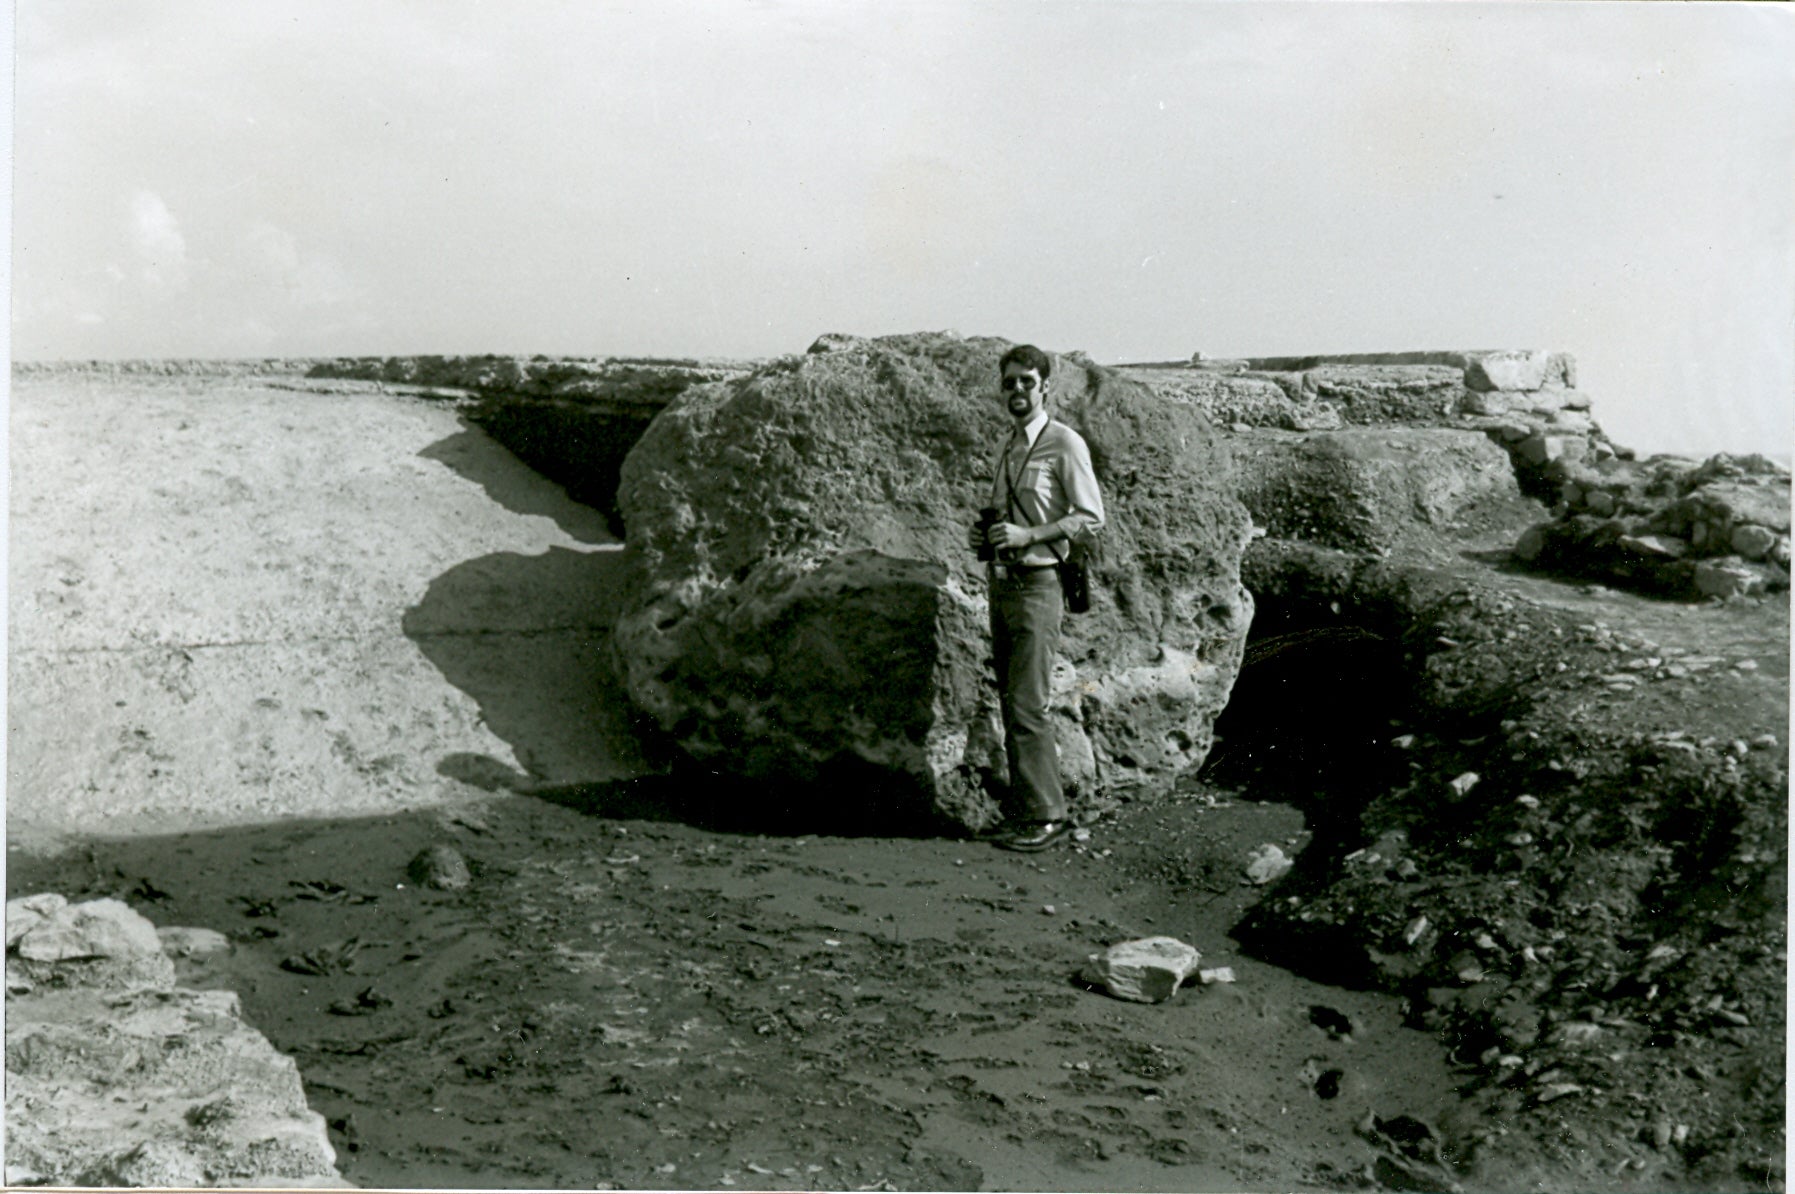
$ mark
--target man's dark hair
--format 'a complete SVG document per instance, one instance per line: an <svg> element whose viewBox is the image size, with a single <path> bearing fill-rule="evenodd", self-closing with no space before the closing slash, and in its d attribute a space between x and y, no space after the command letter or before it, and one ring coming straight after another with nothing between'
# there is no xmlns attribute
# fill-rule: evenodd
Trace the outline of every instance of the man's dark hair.
<svg viewBox="0 0 1795 1194"><path fill-rule="evenodd" d="M1012 347L1002 356L998 364L1000 375L1013 363L1037 371L1043 381L1047 380L1051 374L1052 362L1050 356L1037 347L1027 344L1020 344Z"/></svg>

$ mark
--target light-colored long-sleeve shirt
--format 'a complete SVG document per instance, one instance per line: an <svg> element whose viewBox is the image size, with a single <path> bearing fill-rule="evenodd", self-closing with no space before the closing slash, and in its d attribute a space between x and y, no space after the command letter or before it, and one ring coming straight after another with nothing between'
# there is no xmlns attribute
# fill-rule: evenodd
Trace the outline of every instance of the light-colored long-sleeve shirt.
<svg viewBox="0 0 1795 1194"><path fill-rule="evenodd" d="M1105 524L1103 502L1086 443L1078 433L1041 413L1023 429L1014 431L996 457L991 505L999 510L1004 521L1035 527L1053 525L1058 530L1053 539L1082 540L1096 533ZM1055 564L1067 550L1066 544L1036 543L1008 562L1030 565Z"/></svg>

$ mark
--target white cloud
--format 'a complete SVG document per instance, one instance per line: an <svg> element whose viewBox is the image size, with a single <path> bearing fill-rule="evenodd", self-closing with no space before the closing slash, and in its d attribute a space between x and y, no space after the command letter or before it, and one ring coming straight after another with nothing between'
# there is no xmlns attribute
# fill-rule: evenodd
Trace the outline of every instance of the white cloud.
<svg viewBox="0 0 1795 1194"><path fill-rule="evenodd" d="M303 308L336 306L355 297L356 286L345 270L329 257L303 252L296 237L289 231L265 220L257 220L245 235L248 272L255 281L295 305Z"/></svg>
<svg viewBox="0 0 1795 1194"><path fill-rule="evenodd" d="M161 289L184 290L188 282L188 266L186 242L175 216L160 196L147 190L139 190L133 195L131 221L132 243L141 260L140 275L150 286Z"/></svg>

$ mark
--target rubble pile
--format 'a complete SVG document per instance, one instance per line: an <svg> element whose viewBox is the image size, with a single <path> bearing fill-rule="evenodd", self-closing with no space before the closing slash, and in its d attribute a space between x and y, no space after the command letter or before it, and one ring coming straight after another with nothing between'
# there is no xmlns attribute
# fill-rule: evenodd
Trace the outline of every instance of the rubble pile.
<svg viewBox="0 0 1795 1194"><path fill-rule="evenodd" d="M1589 414L1591 399L1576 388L1576 364L1568 353L1492 350L1213 360L1120 366L1117 371L1173 401L1189 402L1231 432L1241 467L1241 498L1267 535L1354 552L1383 552L1472 524L1538 520L1536 501L1550 500L1573 463L1607 461L1631 454L1611 443Z"/></svg>
<svg viewBox="0 0 1795 1194"><path fill-rule="evenodd" d="M1740 648L1769 612L1750 600L1705 608L1646 606L1659 628L1648 634L1578 608L1632 600L1614 592L1580 597L1579 605L1516 589L1498 573L1409 554L1383 559L1289 546L1251 558L1244 574L1274 626L1300 606L1313 620L1380 630L1389 677L1360 691L1384 729L1313 763L1312 775L1335 777L1304 804L1317 839L1236 932L1250 951L1328 982L1387 990L1406 998L1411 1022L1448 1042L1488 1129L1453 1144L1462 1163L1484 1146L1517 1157L1519 1131L1496 1144L1499 1126L1540 1132L1539 1163L1549 1169L1575 1156L1710 1176L1781 1174L1781 1065L1785 1027L1787 779L1785 679L1778 659ZM1242 674L1241 691L1256 692L1255 647ZM1249 745L1223 720L1224 753Z"/></svg>
<svg viewBox="0 0 1795 1194"><path fill-rule="evenodd" d="M71 904L56 892L11 899L6 905L6 1185L11 1186L343 1186L322 1117L309 1109L296 1065L244 1022L235 992L179 988L171 955L229 946L213 934L166 929L166 944L153 924L116 899Z"/></svg>
<svg viewBox="0 0 1795 1194"><path fill-rule="evenodd" d="M1516 557L1539 568L1586 577L1664 596L1693 599L1756 595L1790 587L1790 471L1763 456L1719 454L1701 462L1678 456L1655 456L1642 461L1613 457L1598 462L1568 461L1552 471L1559 482L1554 520L1529 527L1514 546Z"/></svg>

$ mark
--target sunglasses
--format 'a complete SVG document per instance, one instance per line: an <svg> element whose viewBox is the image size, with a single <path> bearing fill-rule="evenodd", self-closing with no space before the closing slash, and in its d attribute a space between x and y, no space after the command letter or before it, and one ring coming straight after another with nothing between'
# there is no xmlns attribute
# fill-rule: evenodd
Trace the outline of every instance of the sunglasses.
<svg viewBox="0 0 1795 1194"><path fill-rule="evenodd" d="M1018 376L1005 376L1001 382L1001 387L1004 392L1019 390L1026 392L1031 392L1036 389L1039 383L1038 379L1030 375L1022 375Z"/></svg>

